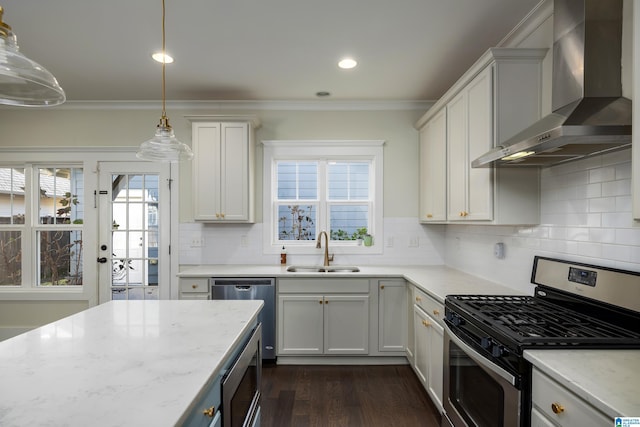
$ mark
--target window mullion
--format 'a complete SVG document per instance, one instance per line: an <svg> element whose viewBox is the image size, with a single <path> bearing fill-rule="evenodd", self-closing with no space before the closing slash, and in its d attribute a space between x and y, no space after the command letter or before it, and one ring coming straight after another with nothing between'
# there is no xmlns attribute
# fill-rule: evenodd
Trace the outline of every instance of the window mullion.
<svg viewBox="0 0 640 427"><path fill-rule="evenodd" d="M329 227L328 220L329 216L328 195L328 187L327 160L323 159L318 161L318 222L317 233L324 230L329 232Z"/></svg>
<svg viewBox="0 0 640 427"><path fill-rule="evenodd" d="M22 236L22 260L21 264L22 270L22 286L26 288L35 288L37 284L35 280L35 270L37 267L34 257L35 248L37 248L37 242L35 232L34 221L38 221L34 206L37 206L38 191L37 180L35 175L37 170L32 164L25 164L24 174L25 180L25 217L24 232Z"/></svg>

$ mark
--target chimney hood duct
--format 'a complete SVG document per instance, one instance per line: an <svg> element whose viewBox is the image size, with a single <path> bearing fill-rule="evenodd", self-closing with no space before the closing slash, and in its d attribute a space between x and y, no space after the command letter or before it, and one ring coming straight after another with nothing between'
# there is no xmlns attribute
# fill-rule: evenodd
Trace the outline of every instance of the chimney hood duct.
<svg viewBox="0 0 640 427"><path fill-rule="evenodd" d="M622 42L622 0L554 0L554 42L553 46L552 113L521 132L504 141L500 145L472 162L472 167L500 167L549 166L625 148L631 145L632 121L631 100L622 97L621 70Z"/></svg>

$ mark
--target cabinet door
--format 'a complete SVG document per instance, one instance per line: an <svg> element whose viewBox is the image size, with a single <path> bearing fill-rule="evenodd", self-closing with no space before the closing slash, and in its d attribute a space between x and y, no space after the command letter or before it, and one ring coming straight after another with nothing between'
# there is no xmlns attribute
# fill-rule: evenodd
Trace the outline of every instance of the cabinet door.
<svg viewBox="0 0 640 427"><path fill-rule="evenodd" d="M368 342L369 332L369 297L365 295L324 295L324 354L368 354L369 350Z"/></svg>
<svg viewBox="0 0 640 427"><path fill-rule="evenodd" d="M471 162L493 148L493 120L492 67L488 67L466 87L467 115L467 150L465 166L467 170L467 202L465 211L469 214L464 216L464 220L493 220L493 199L492 168L471 168Z"/></svg>
<svg viewBox="0 0 640 427"><path fill-rule="evenodd" d="M250 159L249 127L247 123L221 123L220 180L220 212L223 219L227 221L249 221L249 203L250 173L249 169Z"/></svg>
<svg viewBox="0 0 640 427"><path fill-rule="evenodd" d="M447 133L446 110L445 108L430 120L420 131L420 222L446 221L446 159Z"/></svg>
<svg viewBox="0 0 640 427"><path fill-rule="evenodd" d="M220 175L221 123L192 123L192 142L194 154L193 167L193 192L194 220L212 221L219 219L221 210L219 193L220 183Z"/></svg>
<svg viewBox="0 0 640 427"><path fill-rule="evenodd" d="M415 362L414 369L419 379L426 389L428 385L427 379L429 366L429 330L427 324L428 320L426 314L421 309L414 305L413 311L414 315L415 340L414 357Z"/></svg>
<svg viewBox="0 0 640 427"><path fill-rule="evenodd" d="M379 305L378 306L378 350L389 352L404 352L406 343L406 285L404 281L393 282L391 281L380 281L378 288Z"/></svg>
<svg viewBox="0 0 640 427"><path fill-rule="evenodd" d="M323 354L323 310L324 301L322 295L280 295L278 299L278 354L284 355L291 354Z"/></svg>
<svg viewBox="0 0 640 427"><path fill-rule="evenodd" d="M463 220L466 212L467 176L468 171L466 147L467 141L467 129L466 92L463 91L450 102L447 106L447 136L448 140L447 151L447 219L451 221Z"/></svg>
<svg viewBox="0 0 640 427"><path fill-rule="evenodd" d="M443 412L443 395L443 372L444 336L443 338L444 331L443 327L438 324L435 320L427 316L428 326L428 351L429 355L428 359L427 390L440 412Z"/></svg>
<svg viewBox="0 0 640 427"><path fill-rule="evenodd" d="M531 413L531 427L556 427L556 424L547 419L544 415L535 408L532 408Z"/></svg>

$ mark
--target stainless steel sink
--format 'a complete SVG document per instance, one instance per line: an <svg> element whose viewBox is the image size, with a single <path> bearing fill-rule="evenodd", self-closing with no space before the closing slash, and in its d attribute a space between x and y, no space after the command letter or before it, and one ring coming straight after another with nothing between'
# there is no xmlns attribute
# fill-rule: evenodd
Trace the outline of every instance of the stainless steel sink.
<svg viewBox="0 0 640 427"><path fill-rule="evenodd" d="M310 265L293 265L288 267L287 268L286 272L306 272L310 273L315 272L325 273L338 272L358 272L361 270L355 266L346 266L336 265L332 266Z"/></svg>

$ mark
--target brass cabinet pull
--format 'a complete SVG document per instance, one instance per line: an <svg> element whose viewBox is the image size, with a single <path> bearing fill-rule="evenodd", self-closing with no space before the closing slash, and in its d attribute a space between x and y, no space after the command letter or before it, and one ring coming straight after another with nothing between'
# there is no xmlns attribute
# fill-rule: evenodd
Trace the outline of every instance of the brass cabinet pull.
<svg viewBox="0 0 640 427"><path fill-rule="evenodd" d="M415 298L417 302L421 302L422 300L422 298L418 296L415 297Z"/></svg>
<svg viewBox="0 0 640 427"><path fill-rule="evenodd" d="M382 285L381 284L380 289L384 289L384 285Z"/></svg>
<svg viewBox="0 0 640 427"><path fill-rule="evenodd" d="M434 308L433 313L434 315L438 315L440 314L439 310L435 309Z"/></svg>
<svg viewBox="0 0 640 427"><path fill-rule="evenodd" d="M555 402L551 404L551 408L554 413L556 414L560 414L564 412L564 407L559 403Z"/></svg>
<svg viewBox="0 0 640 427"><path fill-rule="evenodd" d="M431 218L434 216L431 214L427 214L426 216L427 218Z"/></svg>
<svg viewBox="0 0 640 427"><path fill-rule="evenodd" d="M324 303L327 304L330 302L326 300L325 299Z"/></svg>
<svg viewBox="0 0 640 427"><path fill-rule="evenodd" d="M212 407L203 410L203 415L207 416L211 418L215 415L215 410L214 406L210 406Z"/></svg>
<svg viewBox="0 0 640 427"><path fill-rule="evenodd" d="M431 323L430 322L426 320L422 320L422 322L423 326L427 327L431 326Z"/></svg>
<svg viewBox="0 0 640 427"><path fill-rule="evenodd" d="M320 299L319 304L323 304L323 301L321 300Z"/></svg>
<svg viewBox="0 0 640 427"><path fill-rule="evenodd" d="M218 213L215 214L216 218L220 218L220 214Z"/></svg>
<svg viewBox="0 0 640 427"><path fill-rule="evenodd" d="M192 287L192 289L196 289L198 286L199 285L193 284Z"/></svg>
<svg viewBox="0 0 640 427"><path fill-rule="evenodd" d="M225 216L225 213L221 213L221 216L224 220Z"/></svg>

